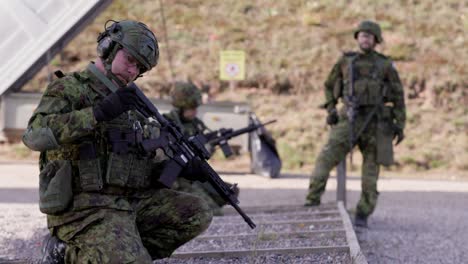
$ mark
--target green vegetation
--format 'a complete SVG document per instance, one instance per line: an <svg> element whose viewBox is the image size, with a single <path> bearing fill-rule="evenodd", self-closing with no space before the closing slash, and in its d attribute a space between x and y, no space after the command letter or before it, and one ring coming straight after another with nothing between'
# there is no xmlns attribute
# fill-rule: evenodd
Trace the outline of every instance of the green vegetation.
<svg viewBox="0 0 468 264"><path fill-rule="evenodd" d="M324 112L318 108L323 98L322 90L323 82L331 67L343 51L355 49L355 44L352 33L356 24L362 19L372 19L382 23L384 42L378 49L393 58L406 89L408 110L407 139L396 150L397 165L389 170L415 170L446 169L468 171L468 142L466 132L468 128L468 81L468 5L467 1L443 0L427 1L351 0L326 1L322 0L299 0L257 1L234 0L218 1L212 0L200 1L164 0L169 42L165 40L158 1L116 0L96 21L66 47L61 58L53 60L52 67L68 71L79 70L90 60L94 59L97 34L102 31L104 22L109 19L138 19L149 25L159 38L161 55L159 65L143 78L137 81L144 90L154 96L167 96L171 75L169 67L167 48L172 52L174 71L177 79L190 78L198 83L207 85L209 94L216 100L247 100L262 119L276 118L281 121L269 127L277 139L280 152L284 160L285 169L309 171L317 154L327 137ZM247 80L239 82L235 95L226 90L228 84L218 81L219 52L226 49L244 49L247 55ZM48 81L44 70L23 89L28 90L43 89Z"/></svg>

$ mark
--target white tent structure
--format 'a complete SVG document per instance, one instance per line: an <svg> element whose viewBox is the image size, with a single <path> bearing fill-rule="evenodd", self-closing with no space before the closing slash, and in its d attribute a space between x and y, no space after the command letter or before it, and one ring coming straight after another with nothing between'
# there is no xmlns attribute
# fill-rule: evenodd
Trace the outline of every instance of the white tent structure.
<svg viewBox="0 0 468 264"><path fill-rule="evenodd" d="M12 1L0 0L0 31L3 35L0 39L0 57L2 61L0 65L0 95L13 91L17 91L45 65L75 36L99 14L111 1L107 0L18 0Z"/></svg>
<svg viewBox="0 0 468 264"><path fill-rule="evenodd" d="M0 142L11 141L17 141L27 126L27 122L39 102L41 94L35 93L23 93L19 92L22 86L28 81L59 52L106 7L110 4L112 0L0 0L0 32L3 33L0 39L0 56L1 60L0 69ZM244 103L218 102L204 105L200 108L199 115L210 128L217 129L224 127L230 127L237 129L248 125L248 114L250 107ZM242 151L248 151L248 138L246 134L230 141L233 146L240 146ZM170 102L159 99L152 100L161 112L168 112L171 108Z"/></svg>
<svg viewBox="0 0 468 264"><path fill-rule="evenodd" d="M0 55L1 61L0 68L0 141L5 139L2 131L9 118L5 110L7 106L6 97L10 94L16 92L44 66L71 40L100 13L110 4L112 0L17 0L13 1L5 0L0 0L0 31L2 35L0 39Z"/></svg>

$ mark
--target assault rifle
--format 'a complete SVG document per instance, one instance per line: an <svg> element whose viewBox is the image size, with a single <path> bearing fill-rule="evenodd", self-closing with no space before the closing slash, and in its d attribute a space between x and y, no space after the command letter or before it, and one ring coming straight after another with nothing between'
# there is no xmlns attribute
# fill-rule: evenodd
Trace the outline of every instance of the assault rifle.
<svg viewBox="0 0 468 264"><path fill-rule="evenodd" d="M233 130L232 128L228 129L222 128L218 130L206 133L201 135L197 135L200 139L200 141L205 142L213 147L218 146L221 148L225 157L230 157L233 153L228 141L230 139L246 133L252 132L261 127L276 122L276 120L272 120L262 124L251 124L246 127L237 130Z"/></svg>
<svg viewBox="0 0 468 264"><path fill-rule="evenodd" d="M161 125L161 134L159 138L155 139L143 139L141 145L146 152L151 152L161 147L170 158L164 169L158 181L167 187L171 187L183 169L187 167L191 164L197 163L209 182L223 199L231 205L243 218L252 229L256 227L255 223L248 217L238 205L239 201L236 197L234 190L223 181L218 174L207 162L210 156L210 154L199 137L193 137L187 138L182 132L179 127L162 116L153 104L135 84L131 84L135 90L138 97L141 101L142 105L139 106L137 110L147 118L152 118L158 121Z"/></svg>

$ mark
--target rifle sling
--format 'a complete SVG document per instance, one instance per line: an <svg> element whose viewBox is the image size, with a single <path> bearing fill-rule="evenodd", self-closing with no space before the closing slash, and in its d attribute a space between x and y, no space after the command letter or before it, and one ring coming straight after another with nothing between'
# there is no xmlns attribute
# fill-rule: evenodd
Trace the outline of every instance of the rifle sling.
<svg viewBox="0 0 468 264"><path fill-rule="evenodd" d="M357 140L367 127L370 122L375 114L377 113L378 108L382 106L383 102L383 98L386 93L387 89L387 87L388 86L384 85L382 94L380 99L380 103L376 104L369 114L367 115L363 125L355 136L354 138L353 136L352 146L354 146L355 145Z"/></svg>
<svg viewBox="0 0 468 264"><path fill-rule="evenodd" d="M108 78L92 63L90 63L87 68L90 72L94 74L97 79L99 80L108 88L113 92L117 91L118 87ZM106 95L101 91L93 87L92 86L93 90L94 90L102 96L105 97Z"/></svg>

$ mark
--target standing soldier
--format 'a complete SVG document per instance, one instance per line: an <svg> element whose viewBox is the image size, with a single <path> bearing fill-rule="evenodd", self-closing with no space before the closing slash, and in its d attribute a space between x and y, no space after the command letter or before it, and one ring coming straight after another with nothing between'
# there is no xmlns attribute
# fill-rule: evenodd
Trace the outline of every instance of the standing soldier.
<svg viewBox="0 0 468 264"><path fill-rule="evenodd" d="M166 114L164 116L178 125L182 129L184 134L189 137L210 132L210 129L197 116L197 109L202 103L202 96L200 91L192 82L175 82L172 94L172 104L174 108L173 110ZM191 193L202 198L212 210L213 214L218 216L222 214L222 206L226 205L226 201L222 199L212 186L207 183L202 183L198 181L192 181L182 178L179 177L175 185L175 190ZM233 187L238 196L239 191L237 186L230 184L226 182L229 186ZM215 150L207 144L207 148L212 152Z"/></svg>
<svg viewBox="0 0 468 264"><path fill-rule="evenodd" d="M306 206L319 205L321 196L324 192L329 173L339 162L345 159L347 153L351 150L357 144L363 156L362 173L362 193L356 209L355 225L367 227L367 218L374 210L378 198L377 183L380 165L389 165L393 163L393 154L392 141L395 137L397 145L403 140L406 115L405 111L404 92L397 72L389 58L375 51L375 46L382 42L381 29L377 23L370 21L362 21L353 35L360 47L360 52L348 52L343 55L334 66L325 83L325 93L326 101L324 105L328 112L327 123L332 126L328 141L321 151L316 161L315 168L310 179L309 192L306 198ZM345 106L338 112L336 106L340 97Z"/></svg>
<svg viewBox="0 0 468 264"><path fill-rule="evenodd" d="M49 84L42 97L38 107L29 121L28 128L23 137L24 144L33 150L40 151L40 210L47 215L48 227L52 236L44 245L43 263L151 263L155 259L169 257L173 251L205 230L211 221L212 213L199 197L161 187L158 180L165 155L161 150L149 153L143 151L140 145L142 139L160 138L159 122L143 117L136 109L141 104L134 89L126 85L145 72L156 66L159 55L157 39L147 26L139 22L127 20L118 22L114 21L98 38L97 52L99 57L83 71L68 74L58 73L58 79ZM184 171L184 175L190 175L190 171Z"/></svg>

